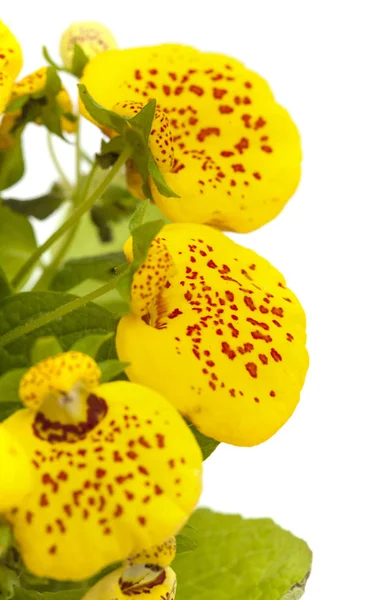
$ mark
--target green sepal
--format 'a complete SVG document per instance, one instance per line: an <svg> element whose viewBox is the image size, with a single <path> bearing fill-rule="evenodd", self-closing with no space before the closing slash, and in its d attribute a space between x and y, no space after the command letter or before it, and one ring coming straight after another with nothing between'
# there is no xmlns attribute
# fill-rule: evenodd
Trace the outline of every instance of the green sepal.
<svg viewBox="0 0 365 600"><path fill-rule="evenodd" d="M79 44L75 43L73 50L73 58L72 62L71 71L76 77L80 78L83 72L86 65L89 61L89 59L82 48Z"/></svg>
<svg viewBox="0 0 365 600"><path fill-rule="evenodd" d="M0 557L4 555L6 552L11 543L12 539L12 535L10 526L5 522L2 521L0 516ZM0 597L1 599L1 594Z"/></svg>
<svg viewBox="0 0 365 600"><path fill-rule="evenodd" d="M27 369L23 368L16 368L3 373L0 377L0 407L13 403L17 405L19 404L19 395L18 391L20 382L25 373L26 373Z"/></svg>
<svg viewBox="0 0 365 600"><path fill-rule="evenodd" d="M99 362L98 365L100 369L102 374L100 383L104 383L113 380L123 374L124 374L125 369L130 363L123 363L116 359L112 359Z"/></svg>
<svg viewBox="0 0 365 600"><path fill-rule="evenodd" d="M196 429L194 425L190 423L188 424L198 443L201 449L203 457L203 460L206 460L215 450L218 446L220 442L217 441L210 437L206 436Z"/></svg>
<svg viewBox="0 0 365 600"><path fill-rule="evenodd" d="M159 192L168 197L178 197L166 183L162 174L150 151L148 143L156 108L156 100L152 99L144 106L138 114L133 117L122 116L110 110L105 109L92 98L83 84L79 84L79 93L86 109L95 122L105 128L110 129L120 135L106 143L102 142L101 153L96 157L101 168L108 168L116 162L118 156L127 142L133 149L131 158L142 179L144 194L147 198L151 196L149 185L149 176L151 176Z"/></svg>
<svg viewBox="0 0 365 600"><path fill-rule="evenodd" d="M98 334L90 335L80 339L72 346L70 350L80 352L88 355L95 359L102 345L113 336L112 332L111 334Z"/></svg>
<svg viewBox="0 0 365 600"><path fill-rule="evenodd" d="M44 337L40 337L36 339L31 349L30 354L30 359L32 364L35 364L49 357L54 356L62 352L62 347L57 338L53 336L48 336Z"/></svg>
<svg viewBox="0 0 365 600"><path fill-rule="evenodd" d="M22 146L21 135L20 131L13 135L14 144L10 148L0 152L0 191L7 189L15 184L23 177L25 169Z"/></svg>
<svg viewBox="0 0 365 600"><path fill-rule="evenodd" d="M156 161L155 161L151 151L149 149L148 166L148 171L152 178L156 186L159 193L166 197L179 198L179 197L167 184L162 174L157 165Z"/></svg>

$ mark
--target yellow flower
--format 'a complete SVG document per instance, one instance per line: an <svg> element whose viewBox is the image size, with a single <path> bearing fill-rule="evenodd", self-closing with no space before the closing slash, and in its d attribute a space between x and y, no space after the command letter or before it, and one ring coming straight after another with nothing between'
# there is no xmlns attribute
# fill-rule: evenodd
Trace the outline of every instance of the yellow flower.
<svg viewBox="0 0 365 600"><path fill-rule="evenodd" d="M11 102L26 95L39 93L46 89L48 67L41 67L41 68L30 74L14 84L10 100ZM73 109L71 100L67 91L63 87L56 97L57 104L64 113L71 114ZM75 132L77 127L76 122L63 115L61 117L61 124L62 130L71 133ZM18 114L14 112L9 114L10 117L13 116L15 122Z"/></svg>
<svg viewBox="0 0 365 600"><path fill-rule="evenodd" d="M43 67L25 77L19 81L15 81L22 67L22 53L20 45L14 36L1 20L0 23L0 118L9 104L17 99L31 94L35 94L41 92L45 89L47 78L47 67ZM0 123L0 151L9 149L13 146L14 142L12 131L21 113L20 111L13 111L4 115ZM63 87L56 98L57 104L63 113L61 117L61 124L62 130L71 133L76 132L76 124L74 120L67 117L67 113L71 114L73 109L71 100L66 90ZM36 123L40 123L39 118Z"/></svg>
<svg viewBox="0 0 365 600"><path fill-rule="evenodd" d="M114 571L95 584L86 594L82 600L121 600L135 596L142 600L174 600L176 591L176 576L173 570L169 567L158 569L152 568L148 565L139 565L131 567L127 565Z"/></svg>
<svg viewBox="0 0 365 600"><path fill-rule="evenodd" d="M156 392L130 382L115 382L99 385L100 370L92 359L80 353L70 352L44 360L28 371L20 386L20 397L27 408L12 415L2 424L8 434L15 437L31 464L34 483L30 492L5 513L27 568L35 575L63 580L81 580L93 575L108 565L161 543L180 529L194 508L201 490L202 453L189 429L172 405Z"/></svg>
<svg viewBox="0 0 365 600"><path fill-rule="evenodd" d="M167 198L159 193L152 181L150 183L153 199L167 217L173 221L206 223L227 230L246 232L256 229L274 218L293 194L299 182L301 155L299 134L288 113L276 102L268 85L261 77L233 59L226 56L199 52L193 48L175 45L165 45L155 47L107 51L96 56L86 66L82 80L91 96L105 108L128 115L130 107L139 102L141 107L154 97L157 101L159 110L164 113L167 122L164 128L153 126L150 143L160 146L157 151L174 160L164 172L165 181L180 198Z"/></svg>
<svg viewBox="0 0 365 600"><path fill-rule="evenodd" d="M172 224L164 227L153 243L147 260L134 277L132 289L132 312L120 320L116 340L119 359L130 363L126 371L131 381L141 383L161 393L203 433L220 441L243 446L259 444L273 435L289 418L297 405L308 365L308 357L305 345L305 314L295 295L287 288L283 276L268 262L252 251L236 244L218 230L199 224ZM131 257L131 241L124 247L129 261Z"/></svg>
<svg viewBox="0 0 365 600"><path fill-rule="evenodd" d="M68 27L63 34L60 43L60 53L64 64L66 68L71 69L74 55L74 45L77 44L80 46L87 57L91 58L100 53L107 50L117 48L117 43L113 35L107 27L97 22L77 22Z"/></svg>

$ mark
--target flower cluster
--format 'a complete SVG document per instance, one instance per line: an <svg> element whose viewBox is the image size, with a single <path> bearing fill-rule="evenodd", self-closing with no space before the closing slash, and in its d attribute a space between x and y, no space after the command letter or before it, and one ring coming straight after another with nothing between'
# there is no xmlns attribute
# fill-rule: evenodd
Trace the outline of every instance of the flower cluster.
<svg viewBox="0 0 365 600"><path fill-rule="evenodd" d="M108 568L109 572L85 593L84 600L111 600L133 596L159 600L175 599L176 576L170 565L176 555L175 537L195 509L201 492L202 456L199 439L253 447L271 437L288 421L298 403L308 367L304 310L278 270L255 252L232 241L224 231L249 232L277 217L299 184L301 155L299 132L287 112L275 100L267 82L234 59L173 44L120 51L112 34L98 23L76 23L61 37L62 68L45 55L51 65L18 80L22 64L21 47L9 29L0 21L0 177L6 183L1 168L30 120L61 136L79 131L79 117L84 116L107 135L85 182L78 163L75 189L66 179L73 205L67 219L45 244L35 250L9 284L5 277L1 280L6 300L31 272L43 252L70 230L66 240L29 295L40 314L0 337L0 344L13 351L10 343L18 339L37 341L38 328L63 339L58 350L36 360L31 353L19 366L13 356L12 366L29 368L18 383L22 409L14 410L0 423L0 511L27 570L36 577L66 582L85 581ZM117 240L124 254L110 269L111 254L68 266L76 284L99 273L99 264L109 265L99 279L110 279L99 292L80 298L60 297L68 270L61 268L83 215L91 209L92 218L107 240L109 224L127 196L138 207L129 224L131 238ZM81 338L74 326L65 333L62 318L116 287L121 296L117 319L105 308L103 313L112 325L104 358ZM79 115L75 116L70 98L59 77L64 70L80 78ZM26 214L40 218L53 212L36 200ZM163 220L146 220L148 197L161 212ZM110 184L124 165L126 187L112 190ZM112 167L95 191L94 171ZM54 304L49 310L43 308L44 297ZM12 199L7 209L21 212ZM81 154L79 135L76 143L78 162ZM89 315L82 326L89 331ZM82 341L82 352L72 345Z"/></svg>

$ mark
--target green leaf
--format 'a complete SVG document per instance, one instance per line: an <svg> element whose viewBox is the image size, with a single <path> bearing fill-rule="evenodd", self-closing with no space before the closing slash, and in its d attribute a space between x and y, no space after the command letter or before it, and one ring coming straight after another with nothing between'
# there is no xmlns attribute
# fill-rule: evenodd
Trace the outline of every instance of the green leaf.
<svg viewBox="0 0 365 600"><path fill-rule="evenodd" d="M39 337L34 343L31 349L30 359L32 364L35 364L50 356L54 356L62 352L62 347L56 337L52 336L48 336L46 337Z"/></svg>
<svg viewBox="0 0 365 600"><path fill-rule="evenodd" d="M74 75L79 78L81 77L85 67L89 60L88 56L87 56L82 48L79 44L75 43L73 51L73 58L72 63L71 70Z"/></svg>
<svg viewBox="0 0 365 600"><path fill-rule="evenodd" d="M103 334L114 333L117 323L115 318L110 312L94 303L90 303L80 308L71 312L47 325L39 328L8 344L0 350L0 374L12 369L31 366L31 349L38 337L53 336L59 340L63 351L69 350L77 340L91 334ZM2 301L0 305L0 336L19 326L30 322L43 314L54 310L76 298L71 295L52 292L24 292L10 297Z"/></svg>
<svg viewBox="0 0 365 600"><path fill-rule="evenodd" d="M69 260L65 264L57 273L51 284L51 289L56 291L63 292L75 287L86 279L91 279L103 281L109 280L114 273L115 267L128 263L123 252L115 252L102 255Z"/></svg>
<svg viewBox="0 0 365 600"><path fill-rule="evenodd" d="M9 600L14 597L15 590L19 584L19 577L16 572L9 568L4 565L0 564L0 596L1 600Z"/></svg>
<svg viewBox="0 0 365 600"><path fill-rule="evenodd" d="M21 588L17 588L14 595L14 600L81 600L86 593L89 587L81 587L74 589L69 589L51 592L44 591L40 592L32 590Z"/></svg>
<svg viewBox="0 0 365 600"><path fill-rule="evenodd" d="M105 127L112 129L121 135L125 135L128 129L127 120L114 112L104 108L93 99L88 92L84 84L78 84L80 98L91 117L93 117L97 123Z"/></svg>
<svg viewBox="0 0 365 600"><path fill-rule="evenodd" d="M19 402L18 403L12 402L1 402L0 405L0 422L4 421L7 418L17 410L24 408L23 404Z"/></svg>
<svg viewBox="0 0 365 600"><path fill-rule="evenodd" d="M129 222L129 228L131 235L135 229L143 224L146 215L147 209L150 203L147 199L144 201L140 202Z"/></svg>
<svg viewBox="0 0 365 600"><path fill-rule="evenodd" d="M306 543L278 526L271 519L244 519L238 515L227 515L216 513L207 509L200 509L193 514L189 523L196 531L184 528L182 532L198 544L194 552L178 554L172 565L176 573L179 584L176 600L230 600L234 599L255 600L294 600L295 596L291 597L287 595L304 585L311 568L312 554Z"/></svg>
<svg viewBox="0 0 365 600"><path fill-rule="evenodd" d="M4 522L0 522L0 557L5 554L11 542L12 537L11 532L10 526ZM0 597L1 599L1 594Z"/></svg>
<svg viewBox="0 0 365 600"><path fill-rule="evenodd" d="M179 198L179 196L168 186L163 177L155 161L151 151L149 151L148 166L148 170L159 192L166 197Z"/></svg>
<svg viewBox="0 0 365 600"><path fill-rule="evenodd" d="M87 336L77 341L71 348L72 352L73 351L81 352L95 358L102 344L113 336L113 334L107 334L105 335L97 334Z"/></svg>
<svg viewBox="0 0 365 600"><path fill-rule="evenodd" d="M15 213L7 207L0 205L0 264L7 277L11 279L24 263L29 256L36 248L36 242L32 226L24 216Z"/></svg>
<svg viewBox="0 0 365 600"><path fill-rule="evenodd" d="M196 429L193 424L189 423L189 426L197 441L202 451L203 456L203 460L205 460L212 454L219 444L219 442L210 437L206 436Z"/></svg>
<svg viewBox="0 0 365 600"><path fill-rule="evenodd" d="M0 152L0 191L8 188L12 186L20 180L24 174L25 169L24 164L21 137L20 132L14 136L14 143L11 148Z"/></svg>
<svg viewBox="0 0 365 600"><path fill-rule="evenodd" d="M0 265L0 301L8 296L12 295L13 291L9 283L4 271L2 267Z"/></svg>
<svg viewBox="0 0 365 600"><path fill-rule="evenodd" d="M14 112L19 110L23 108L23 107L28 101L30 97L29 93L28 95L21 96L10 102L7 106L5 112L8 113Z"/></svg>
<svg viewBox="0 0 365 600"><path fill-rule="evenodd" d="M33 216L39 220L43 220L49 217L54 211L58 209L67 198L64 189L59 184L55 184L48 193L39 197L27 200L9 199L4 199L2 204L8 207L13 211L26 216Z"/></svg>
<svg viewBox="0 0 365 600"><path fill-rule="evenodd" d="M155 220L143 224L136 228L132 230L133 244L133 252L135 260L143 261L146 257L151 243L165 224L165 220Z"/></svg>
<svg viewBox="0 0 365 600"><path fill-rule="evenodd" d="M107 360L99 362L98 365L102 373L101 379L101 383L107 382L124 373L125 369L130 363L123 363L115 359L110 359L112 360Z"/></svg>
<svg viewBox="0 0 365 600"><path fill-rule="evenodd" d="M176 536L176 553L179 554L193 551L197 548L198 544L197 544L196 540L195 540L188 536L183 534L180 534Z"/></svg>
<svg viewBox="0 0 365 600"><path fill-rule="evenodd" d="M61 111L59 107L56 102L51 102L42 107L41 116L42 122L47 129L52 133L56 135L65 141L62 129L61 120Z"/></svg>
<svg viewBox="0 0 365 600"><path fill-rule="evenodd" d="M45 94L53 97L57 96L62 89L62 83L60 78L57 72L57 69L53 66L47 67L47 72L45 88Z"/></svg>
<svg viewBox="0 0 365 600"><path fill-rule="evenodd" d="M22 369L14 369L7 372L0 376L0 405L4 406L3 405L11 403L19 403L19 396L18 392L20 381L25 373L27 369Z"/></svg>
<svg viewBox="0 0 365 600"><path fill-rule="evenodd" d="M152 99L143 107L138 114L130 120L130 124L132 127L136 127L140 129L143 135L146 145L148 145L149 138L156 109L156 100Z"/></svg>

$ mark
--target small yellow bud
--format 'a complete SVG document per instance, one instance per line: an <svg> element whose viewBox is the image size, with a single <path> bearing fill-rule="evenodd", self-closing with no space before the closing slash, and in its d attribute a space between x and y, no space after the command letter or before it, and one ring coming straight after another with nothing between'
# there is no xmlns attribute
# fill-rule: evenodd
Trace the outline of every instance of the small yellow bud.
<svg viewBox="0 0 365 600"><path fill-rule="evenodd" d="M79 22L71 25L62 35L60 45L60 54L65 67L70 69L72 65L74 53L74 45L78 44L82 49L88 58L91 58L98 54L107 50L117 48L117 43L113 35L108 28L101 24L96 22Z"/></svg>

